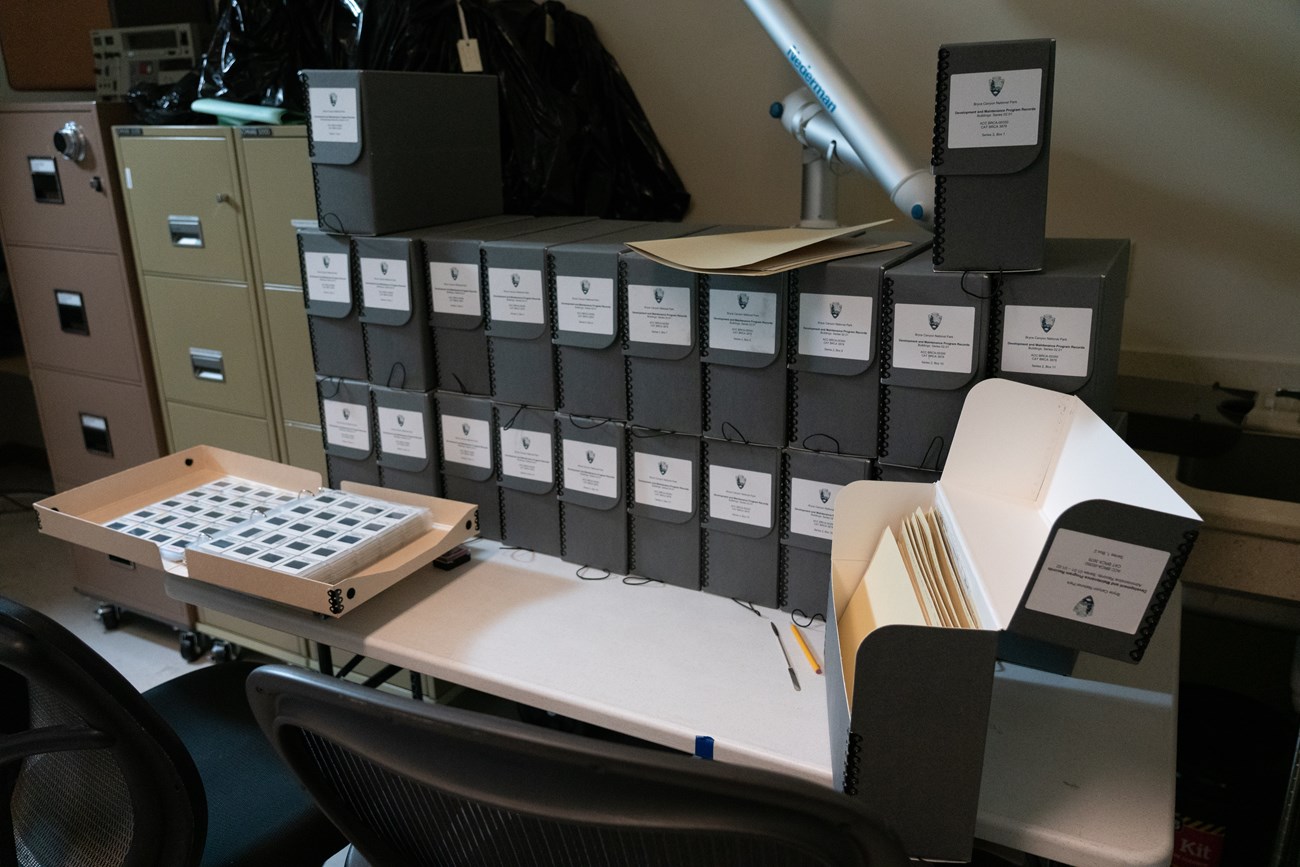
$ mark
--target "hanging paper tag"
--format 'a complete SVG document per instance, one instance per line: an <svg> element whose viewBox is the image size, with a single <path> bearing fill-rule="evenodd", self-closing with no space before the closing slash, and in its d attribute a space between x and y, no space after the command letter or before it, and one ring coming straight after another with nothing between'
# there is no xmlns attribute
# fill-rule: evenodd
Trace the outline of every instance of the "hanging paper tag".
<svg viewBox="0 0 1300 867"><path fill-rule="evenodd" d="M482 72L483 68L476 39L462 39L457 41L457 46L462 72L467 73L475 73Z"/></svg>

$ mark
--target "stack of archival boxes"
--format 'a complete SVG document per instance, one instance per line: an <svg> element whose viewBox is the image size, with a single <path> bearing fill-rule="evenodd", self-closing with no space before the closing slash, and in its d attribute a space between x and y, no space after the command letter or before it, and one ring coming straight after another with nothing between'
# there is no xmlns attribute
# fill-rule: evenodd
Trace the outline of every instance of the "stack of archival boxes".
<svg viewBox="0 0 1300 867"><path fill-rule="evenodd" d="M310 108L310 139L321 229L300 231L301 257L331 485L349 479L476 503L481 535L615 573L629 573L813 615L826 613L834 497L849 482L866 479L934 481L944 466L965 395L976 382L995 375L1076 395L1103 416L1108 415L1116 368L1129 244L1123 241L1048 239L1045 269L1032 275L935 272L927 256L928 236L901 226L874 230L880 241L907 240L911 245L765 277L705 276L663 266L626 247L624 242L741 230L731 227L502 215L495 87L490 79L463 75L309 70L302 73ZM399 133L416 147L380 157L371 144ZM454 139L437 122L451 113L459 118ZM411 136L412 117L430 129Z"/></svg>

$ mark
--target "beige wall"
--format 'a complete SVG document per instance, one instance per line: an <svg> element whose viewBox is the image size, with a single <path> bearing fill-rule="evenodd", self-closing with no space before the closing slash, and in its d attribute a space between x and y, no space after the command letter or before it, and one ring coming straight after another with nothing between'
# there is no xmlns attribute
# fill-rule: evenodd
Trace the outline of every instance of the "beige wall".
<svg viewBox="0 0 1300 867"><path fill-rule="evenodd" d="M932 124L936 51L939 43L1049 36L1058 40L1048 225L1052 236L1130 237L1136 243L1124 335L1126 368L1261 387L1300 383L1300 60L1300 5L1293 0L1180 0L1091 0L1077 3L1020 0L796 0L799 9L866 90L921 165L927 165ZM569 7L591 17L606 47L617 57L695 201L691 218L752 223L794 223L799 217L799 147L767 113L768 104L798 87L799 81L740 0L570 0ZM871 182L853 176L841 184L841 219L847 222L892 215L892 208Z"/></svg>

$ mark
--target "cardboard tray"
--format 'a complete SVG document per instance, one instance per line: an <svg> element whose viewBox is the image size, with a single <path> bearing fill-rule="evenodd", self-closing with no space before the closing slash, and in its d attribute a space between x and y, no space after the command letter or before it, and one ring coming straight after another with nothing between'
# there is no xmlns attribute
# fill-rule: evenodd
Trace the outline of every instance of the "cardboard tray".
<svg viewBox="0 0 1300 867"><path fill-rule="evenodd" d="M195 446L34 503L41 532L90 549L164 571L328 616L341 616L474 535L474 505L344 481L341 490L376 499L429 509L432 525L425 534L344 579L329 583L288 574L195 551L188 552L183 562L164 560L157 545L102 526L104 522L229 475L290 491L315 491L323 485L319 473L208 446Z"/></svg>

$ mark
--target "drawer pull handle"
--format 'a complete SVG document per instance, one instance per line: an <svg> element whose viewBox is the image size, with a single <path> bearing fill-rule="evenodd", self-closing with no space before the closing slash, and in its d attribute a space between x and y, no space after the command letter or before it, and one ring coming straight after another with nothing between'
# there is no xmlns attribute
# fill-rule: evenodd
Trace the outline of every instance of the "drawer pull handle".
<svg viewBox="0 0 1300 867"><path fill-rule="evenodd" d="M82 292L54 289L56 307L61 330L67 333L81 335L89 335L90 331Z"/></svg>
<svg viewBox="0 0 1300 867"><path fill-rule="evenodd" d="M111 457L113 453L107 418L83 412L79 414L81 430L85 447L88 452Z"/></svg>
<svg viewBox="0 0 1300 867"><path fill-rule="evenodd" d="M225 381L223 353L217 350L190 348L189 352L193 373L196 378L204 381L221 382Z"/></svg>
<svg viewBox="0 0 1300 867"><path fill-rule="evenodd" d="M186 216L170 215L167 220L171 242L174 246L181 247L202 248L204 243L200 219L196 216Z"/></svg>

